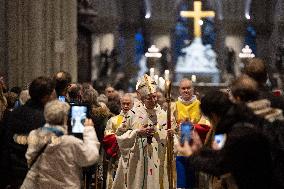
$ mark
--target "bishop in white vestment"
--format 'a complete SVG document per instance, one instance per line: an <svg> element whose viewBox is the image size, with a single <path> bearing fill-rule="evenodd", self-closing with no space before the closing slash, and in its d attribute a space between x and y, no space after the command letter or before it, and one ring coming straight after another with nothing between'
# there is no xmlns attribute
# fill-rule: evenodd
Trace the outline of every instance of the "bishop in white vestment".
<svg viewBox="0 0 284 189"><path fill-rule="evenodd" d="M174 166L174 161L169 164L166 162L167 138L168 133L173 133L172 131L177 126L173 118L172 123L172 130L168 130L167 129L167 117L166 112L157 105L156 86L155 82L147 75L144 75L139 82L137 91L141 97L141 101L142 103L130 110L124 120L121 126L117 131L117 141L120 149L121 155L117 172L113 185L113 189L167 189L168 187L167 166Z"/></svg>

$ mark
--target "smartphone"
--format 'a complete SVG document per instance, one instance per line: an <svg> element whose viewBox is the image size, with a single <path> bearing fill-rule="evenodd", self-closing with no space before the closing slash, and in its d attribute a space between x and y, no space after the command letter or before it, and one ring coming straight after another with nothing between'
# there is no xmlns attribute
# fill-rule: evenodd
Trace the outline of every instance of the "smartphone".
<svg viewBox="0 0 284 189"><path fill-rule="evenodd" d="M181 144L184 144L185 141L191 142L190 141L191 138L190 137L192 129L193 128L192 123L191 123L187 121L188 122L183 122L180 127L181 127Z"/></svg>
<svg viewBox="0 0 284 189"><path fill-rule="evenodd" d="M66 102L65 96L59 96L58 99L59 101Z"/></svg>
<svg viewBox="0 0 284 189"><path fill-rule="evenodd" d="M85 119L89 117L89 107L87 105L77 104L71 104L70 114L70 118L71 132L76 134L77 133L83 133L84 129L84 125Z"/></svg>
<svg viewBox="0 0 284 189"><path fill-rule="evenodd" d="M217 145L218 149L224 148L222 147L224 146L226 139L226 135L224 134L219 134L214 136L214 140Z"/></svg>

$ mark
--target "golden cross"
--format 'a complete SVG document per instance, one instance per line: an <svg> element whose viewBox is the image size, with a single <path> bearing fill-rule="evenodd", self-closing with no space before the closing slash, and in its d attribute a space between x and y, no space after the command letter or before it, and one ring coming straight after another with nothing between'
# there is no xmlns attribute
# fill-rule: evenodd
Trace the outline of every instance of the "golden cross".
<svg viewBox="0 0 284 189"><path fill-rule="evenodd" d="M215 12L213 11L201 11L202 3L201 1L194 1L194 11L181 11L180 15L183 17L195 18L194 19L194 35L197 39L197 37L201 37L201 29L200 22L201 18L208 17L213 17L215 16Z"/></svg>

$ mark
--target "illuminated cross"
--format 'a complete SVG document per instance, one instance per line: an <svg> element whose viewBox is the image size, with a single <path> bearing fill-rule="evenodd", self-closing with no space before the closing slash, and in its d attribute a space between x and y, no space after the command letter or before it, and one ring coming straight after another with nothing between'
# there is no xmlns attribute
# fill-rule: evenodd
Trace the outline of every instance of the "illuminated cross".
<svg viewBox="0 0 284 189"><path fill-rule="evenodd" d="M213 11L202 11L201 6L202 8L202 2L200 1L194 1L194 11L181 11L180 15L183 17L195 18L194 19L194 36L200 38L201 36L201 29L200 22L201 18L209 17L213 17L215 16L215 12Z"/></svg>

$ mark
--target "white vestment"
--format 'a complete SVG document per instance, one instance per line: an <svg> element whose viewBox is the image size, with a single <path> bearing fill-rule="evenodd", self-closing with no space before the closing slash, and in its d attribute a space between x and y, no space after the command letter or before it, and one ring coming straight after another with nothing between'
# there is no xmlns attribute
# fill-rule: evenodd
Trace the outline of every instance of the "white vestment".
<svg viewBox="0 0 284 189"><path fill-rule="evenodd" d="M117 141L120 149L121 155L116 176L113 185L113 189L164 189L168 188L167 165L174 166L174 161L170 164L167 163L166 153L167 145L167 117L166 112L159 107L153 110L148 110L143 106L140 105L130 110L121 126L128 130L122 134L118 129L117 136ZM147 137L138 136L138 129L147 124L156 130L151 143L147 143ZM172 119L172 128L176 127L175 119Z"/></svg>

